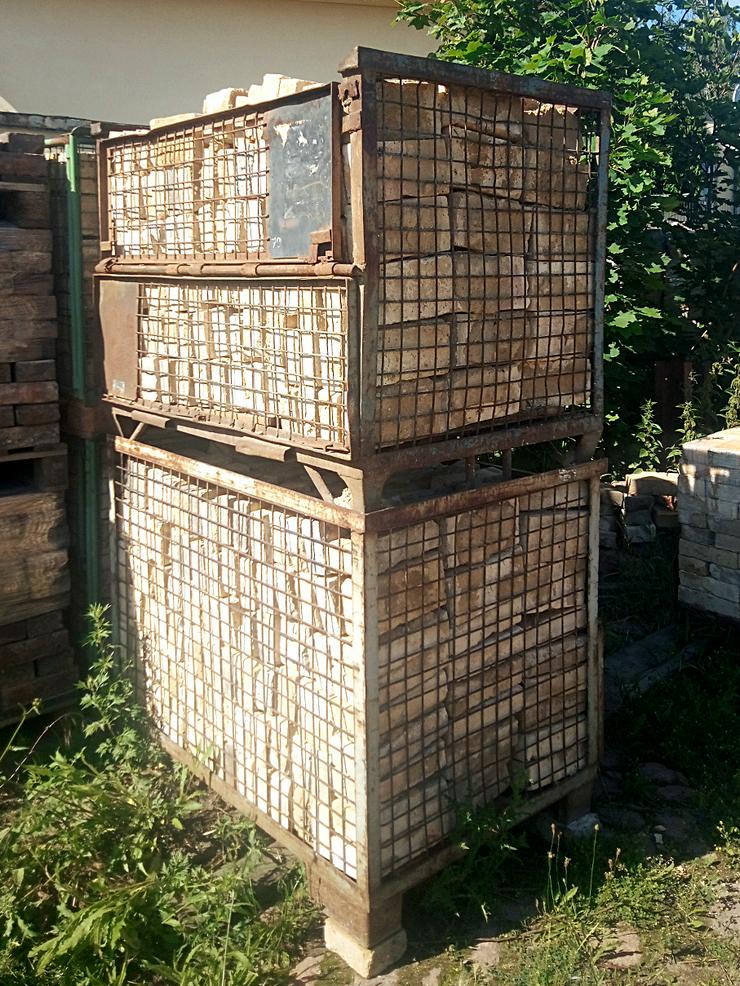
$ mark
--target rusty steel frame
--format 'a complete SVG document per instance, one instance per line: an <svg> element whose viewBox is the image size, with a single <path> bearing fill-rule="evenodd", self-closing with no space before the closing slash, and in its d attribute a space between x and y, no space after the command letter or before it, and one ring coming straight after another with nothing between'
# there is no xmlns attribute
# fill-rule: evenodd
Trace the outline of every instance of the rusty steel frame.
<svg viewBox="0 0 740 986"><path fill-rule="evenodd" d="M576 439L575 461L583 461L593 454L601 434L603 411L603 314L610 99L607 93L427 59L394 54L360 47L340 65L342 83L247 108L256 112L294 101L305 101L323 92L333 93L334 187L334 242L338 245L332 259L311 263L265 260L195 260L177 257L165 262L111 258L103 259L97 269L102 278L111 274L120 281L131 279L249 278L346 279L356 282L362 317L349 319L347 343L347 411L349 419L349 448L322 448L320 443L278 434L245 433L168 408L138 407L143 411L158 415L167 426L212 438L274 455L273 445L290 445L296 458L352 478L361 488L360 504L377 502L381 480L400 470L420 464L570 437ZM524 96L588 109L599 116L598 131L593 272L593 341L590 356L590 407L553 413L535 412L493 419L456 433L380 447L377 386L378 380L379 237L377 210L366 205L377 200L378 168L378 114L375 91L383 78L399 78L474 87L504 95ZM339 197L341 152L337 151L340 139L346 142L351 160L352 257L340 245ZM145 142L149 137L142 135L112 137L100 145L101 204L106 200L105 147L134 141ZM136 402L122 402L109 393L106 398L121 413L137 416ZM198 119L157 129L156 133L177 133L180 128L201 125ZM225 120L245 107L212 115L202 120ZM101 236L106 247L105 208L101 205Z"/></svg>
<svg viewBox="0 0 740 986"><path fill-rule="evenodd" d="M585 803L596 774L602 739L603 669L597 613L599 520L599 477L607 466L603 460L564 469L510 479L487 487L457 492L406 506L383 508L366 514L168 451L121 437L110 440L109 449L123 456L128 455L223 488L308 515L350 531L352 543L353 593L353 612L361 615L353 643L361 662L364 690L354 696L364 751L357 764L357 879L352 879L240 794L202 761L162 735L161 740L166 750L206 782L220 796L256 821L266 832L293 852L307 865L311 892L325 909L365 947L372 948L400 926L400 903L404 892L435 873L463 853L448 838L387 875L382 874L379 861L378 674L377 593L374 544L381 533L456 511L465 511L581 481L588 483L587 656L587 764L575 773L523 798L520 821L556 804L566 812ZM115 494L110 497L111 566L114 586L117 575L115 543L116 515ZM506 806L506 794L495 799L494 805Z"/></svg>

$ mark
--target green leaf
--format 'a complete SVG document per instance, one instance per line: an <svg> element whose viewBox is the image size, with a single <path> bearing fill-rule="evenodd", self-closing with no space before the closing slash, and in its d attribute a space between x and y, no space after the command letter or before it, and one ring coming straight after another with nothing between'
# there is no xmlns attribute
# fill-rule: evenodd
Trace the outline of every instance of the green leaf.
<svg viewBox="0 0 740 986"><path fill-rule="evenodd" d="M619 328L624 328L637 321L637 317L634 311L626 311L620 313L610 320L610 325Z"/></svg>

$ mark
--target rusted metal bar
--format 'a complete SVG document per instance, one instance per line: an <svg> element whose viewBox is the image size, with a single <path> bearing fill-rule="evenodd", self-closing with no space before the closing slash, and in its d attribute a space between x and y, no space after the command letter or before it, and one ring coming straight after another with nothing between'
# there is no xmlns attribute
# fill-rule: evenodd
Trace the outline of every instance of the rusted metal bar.
<svg viewBox="0 0 740 986"><path fill-rule="evenodd" d="M340 73L344 75L354 74L358 72L434 82L498 90L504 92L514 92L547 102L571 103L576 102L586 107L609 110L611 106L611 93L564 84L547 82L536 78L487 70L461 64L390 52L362 46L358 46L339 66Z"/></svg>

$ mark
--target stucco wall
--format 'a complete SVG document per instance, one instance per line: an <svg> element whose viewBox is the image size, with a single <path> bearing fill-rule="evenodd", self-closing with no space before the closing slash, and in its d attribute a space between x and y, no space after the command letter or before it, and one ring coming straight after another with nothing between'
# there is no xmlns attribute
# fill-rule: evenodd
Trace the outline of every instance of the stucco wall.
<svg viewBox="0 0 740 986"><path fill-rule="evenodd" d="M336 78L336 66L356 44L424 55L434 46L426 35L393 23L393 0L369 0L354 4L297 0L2 0L0 22L0 102L18 112L53 114L145 123L153 116L200 109L203 94L228 86L247 86L271 71L324 82Z"/></svg>

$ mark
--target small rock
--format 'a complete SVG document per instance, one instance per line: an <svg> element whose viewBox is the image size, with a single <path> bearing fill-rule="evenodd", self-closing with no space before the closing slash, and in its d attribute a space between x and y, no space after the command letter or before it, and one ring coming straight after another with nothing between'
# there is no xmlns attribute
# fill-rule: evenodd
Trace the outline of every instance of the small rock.
<svg viewBox="0 0 740 986"><path fill-rule="evenodd" d="M424 977L420 986L440 986L440 984L442 979L443 971L441 967L435 967L428 972Z"/></svg>
<svg viewBox="0 0 740 986"><path fill-rule="evenodd" d="M740 882L727 883L721 894L709 910L707 917L707 923L710 928L719 934L740 940Z"/></svg>
<svg viewBox="0 0 740 986"><path fill-rule="evenodd" d="M606 943L608 950L602 957L602 964L611 969L627 969L634 968L640 965L642 961L642 951L640 938L636 932L623 928L618 927Z"/></svg>
<svg viewBox="0 0 740 986"><path fill-rule="evenodd" d="M596 828L600 823L599 816L592 812L589 812L574 820L565 826L565 832L569 835L577 839L583 839L592 837Z"/></svg>
<svg viewBox="0 0 740 986"><path fill-rule="evenodd" d="M313 986L322 975L322 955L313 955L305 958L299 963L294 968L291 972L291 986Z"/></svg>
<svg viewBox="0 0 740 986"><path fill-rule="evenodd" d="M638 771L641 778L648 782L659 786L668 785L681 785L688 786L688 779L681 773L658 763L650 762L641 765Z"/></svg>
<svg viewBox="0 0 740 986"><path fill-rule="evenodd" d="M370 979L365 979L357 975L353 981L353 986L398 986L399 982L399 973L397 969L389 973Z"/></svg>
<svg viewBox="0 0 740 986"><path fill-rule="evenodd" d="M639 832L645 830L646 824L644 817L638 812L632 809L618 806L607 805L605 806L600 806L600 815L605 825L618 831L633 832Z"/></svg>
<svg viewBox="0 0 740 986"><path fill-rule="evenodd" d="M500 944L495 940L481 940L475 945L470 954L470 961L475 965L483 969L496 967L500 961Z"/></svg>
<svg viewBox="0 0 740 986"><path fill-rule="evenodd" d="M666 802L678 804L688 804L695 798L696 793L693 789L682 784L672 784L659 787L656 791L656 795L662 800Z"/></svg>

